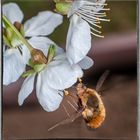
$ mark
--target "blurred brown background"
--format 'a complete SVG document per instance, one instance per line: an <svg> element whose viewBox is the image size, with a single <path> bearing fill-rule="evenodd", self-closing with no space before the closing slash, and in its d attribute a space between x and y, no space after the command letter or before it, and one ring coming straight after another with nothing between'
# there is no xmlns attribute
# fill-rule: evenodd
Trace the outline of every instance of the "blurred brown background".
<svg viewBox="0 0 140 140"><path fill-rule="evenodd" d="M103 28L102 30L105 36L104 39L93 37L93 46L90 52L89 51L89 56L92 57L95 62L94 66L90 69L85 72L84 83L90 87L94 88L99 77L106 69L110 69L110 74L102 88L105 92L102 92L102 98L104 102L106 108L107 114L106 119L104 123L101 127L96 130L92 130L86 127L85 121L81 117L74 122L66 125L60 126L52 131L48 132L48 128L49 128L58 122L65 119L67 117L61 105L60 109L52 113L48 113L43 110L39 104L36 98L35 92L32 93L25 102L23 106L19 107L17 101L17 96L21 86L24 79L20 79L15 83L3 88L3 131L3 137L5 140L18 139L32 139L65 138L87 138L102 139L100 138L109 139L118 139L135 140L137 136L137 30L136 26L137 22L137 1L108 1L108 6L111 10L107 14L112 21L108 23L103 23ZM54 7L53 1L41 0L26 1L24 0L16 1L12 1L18 3L25 15L25 21L31 17L36 15L40 11L51 9L51 11ZM51 39L61 46L65 46L65 42L69 23L68 19L65 16L64 23L56 29L54 33L49 36ZM65 102L64 98L64 103L68 108L69 110L73 111ZM12 0L7 0L3 2L10 2Z"/></svg>

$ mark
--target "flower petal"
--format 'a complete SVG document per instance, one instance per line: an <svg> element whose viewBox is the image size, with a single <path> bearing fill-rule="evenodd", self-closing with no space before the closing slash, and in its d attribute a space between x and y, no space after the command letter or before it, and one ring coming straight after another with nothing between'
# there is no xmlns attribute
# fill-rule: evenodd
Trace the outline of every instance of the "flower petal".
<svg viewBox="0 0 140 140"><path fill-rule="evenodd" d="M54 44L56 47L56 55L60 54L64 52L64 50L56 45L53 41L46 37L33 37L27 41L29 41L29 42L32 46L33 47L40 50L44 53L44 56L45 54L47 58L48 51L50 44Z"/></svg>
<svg viewBox="0 0 140 140"><path fill-rule="evenodd" d="M24 61L25 64L28 64L28 62L31 57L31 55L29 49L24 45L22 45L21 48L22 53L22 57Z"/></svg>
<svg viewBox="0 0 140 140"><path fill-rule="evenodd" d="M62 61L62 60L66 59L66 53L63 53L54 57L54 60L58 61L58 60Z"/></svg>
<svg viewBox="0 0 140 140"><path fill-rule="evenodd" d="M2 7L3 14L12 22L10 23L14 23L15 21L22 22L23 18L24 17L22 12L18 5L15 3L7 3L9 4L4 4Z"/></svg>
<svg viewBox="0 0 140 140"><path fill-rule="evenodd" d="M7 85L18 80L18 79L24 71L25 69L25 64L22 57L20 53L17 49L9 49L5 51L4 56L4 60L3 75L4 73L3 78L3 84L6 85Z"/></svg>
<svg viewBox="0 0 140 140"><path fill-rule="evenodd" d="M75 0L72 4L70 11L69 9L68 17L70 17L72 15L82 7L85 3L85 1L79 0Z"/></svg>
<svg viewBox="0 0 140 140"><path fill-rule="evenodd" d="M81 68L86 70L87 69L88 69L93 66L94 62L90 57L86 56L85 58L78 63Z"/></svg>
<svg viewBox="0 0 140 140"><path fill-rule="evenodd" d="M38 12L40 13L36 16L27 21L24 25L25 33L26 36L29 37L43 35L48 35L52 33L56 27L62 23L63 17L61 15L53 13L53 12L48 11L44 11L42 12Z"/></svg>
<svg viewBox="0 0 140 140"><path fill-rule="evenodd" d="M35 75L36 74L32 75L26 78L25 81L24 81L20 91L18 95L18 101L19 105L22 105L25 99L32 93L34 87L34 83Z"/></svg>
<svg viewBox="0 0 140 140"><path fill-rule="evenodd" d="M44 74L46 74L42 71L38 76L37 80L36 91L37 97L39 102L45 111L51 112L54 111L59 108L61 101L62 103L63 97L63 92L56 90L50 87L49 86L46 81L48 80L46 79L44 79Z"/></svg>
<svg viewBox="0 0 140 140"><path fill-rule="evenodd" d="M77 78L79 78L83 76L83 73L81 69L78 65L75 65L71 66L69 62L66 60L56 60L54 61L53 61L49 64L45 70L44 78L45 78L48 84L51 88L62 90L70 87L77 82Z"/></svg>
<svg viewBox="0 0 140 140"><path fill-rule="evenodd" d="M74 15L71 19L70 25L67 38L66 53L68 59L71 64L75 64L82 60L87 54L91 47L91 40L90 27L88 23L76 15Z"/></svg>

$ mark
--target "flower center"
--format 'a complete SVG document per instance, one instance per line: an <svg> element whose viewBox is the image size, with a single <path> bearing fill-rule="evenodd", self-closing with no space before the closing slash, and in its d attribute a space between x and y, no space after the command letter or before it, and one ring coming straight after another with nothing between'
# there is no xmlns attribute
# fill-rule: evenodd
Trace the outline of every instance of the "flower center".
<svg viewBox="0 0 140 140"><path fill-rule="evenodd" d="M47 59L43 52L37 49L33 49L31 52L31 57L33 64L46 64L47 63Z"/></svg>
<svg viewBox="0 0 140 140"><path fill-rule="evenodd" d="M52 61L53 61L53 59L55 56L55 51L56 53L55 46L52 44L51 44L48 51L48 56L46 57L43 52L37 49L33 49L31 52L31 59L29 60L29 64L27 65L29 65L31 69L27 71L24 73L23 74L23 75L21 76L26 77L35 73L39 73L40 72Z"/></svg>

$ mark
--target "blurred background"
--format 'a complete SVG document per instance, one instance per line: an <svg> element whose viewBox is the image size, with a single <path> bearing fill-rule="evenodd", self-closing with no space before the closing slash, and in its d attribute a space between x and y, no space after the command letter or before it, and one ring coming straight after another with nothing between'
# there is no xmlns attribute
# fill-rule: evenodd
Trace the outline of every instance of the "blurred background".
<svg viewBox="0 0 140 140"><path fill-rule="evenodd" d="M83 79L85 84L92 88L95 87L98 80L102 73L106 70L110 70L110 75L106 80L102 88L102 98L106 108L106 119L102 126L96 130L92 130L86 127L86 123L84 121L81 117L74 122L66 125L60 126L52 131L48 132L48 128L49 128L58 122L65 119L67 117L62 107L56 111L52 113L48 113L43 110L39 104L36 98L35 91L28 97L23 106L19 107L17 100L19 90L21 86L24 79L20 78L17 82L12 84L8 86L3 86L3 109L3 119L2 117L3 125L3 137L5 140L10 139L31 139L64 138L89 138L102 139L100 138L109 139L121 139L123 138L127 140L131 139L135 140L137 135L137 1L134 0L130 1L116 1L107 1L110 11L107 12L107 17L112 21L102 23L103 26L102 31L105 36L104 39L95 37L93 36L92 44L92 48L88 55L93 58L95 63L93 67L86 71ZM54 4L52 0L6 0L1 3L3 4L9 2L15 2L19 5L23 12L25 16L24 21L36 15L39 11L48 10L54 10ZM69 20L64 16L64 23L57 28L54 33L49 36L52 40L56 42L60 46L65 47L65 43L68 29L69 25ZM63 103L67 106L64 99ZM68 107L70 111L73 108Z"/></svg>

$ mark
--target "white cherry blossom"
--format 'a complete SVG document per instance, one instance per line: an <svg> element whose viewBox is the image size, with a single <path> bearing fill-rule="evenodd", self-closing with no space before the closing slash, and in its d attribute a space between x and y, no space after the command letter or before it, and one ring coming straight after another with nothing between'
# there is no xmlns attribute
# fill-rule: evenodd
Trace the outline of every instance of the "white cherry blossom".
<svg viewBox="0 0 140 140"><path fill-rule="evenodd" d="M27 64L30 57L30 51L28 50L26 45L17 38L16 37L12 39L10 43L6 44L3 45L4 51L4 64L3 73L4 75L3 80L3 84L6 85L7 85L16 81L21 75L25 70L26 64ZM33 17L25 22L24 27L24 37L32 37L45 36L50 34L54 31L57 26L61 24L63 19L61 15L48 11L41 11L43 12L39 12L37 16ZM24 16L23 13L19 7L16 3L7 3L9 4L4 4L2 8L3 14L12 24L15 24L16 22L21 23L23 19ZM49 42L47 43L50 43L50 40L48 39ZM3 23L4 27L5 29L5 25Z"/></svg>
<svg viewBox="0 0 140 140"><path fill-rule="evenodd" d="M103 18L106 17L106 13L103 11L111 10L108 8L104 8L104 6L108 5L104 2L107 0L73 0L72 5L68 13L68 17L70 17L76 14L77 15L89 24L91 29L91 34L92 34L98 37L105 37L101 35L101 31L98 30L102 27L98 24L100 24L100 21L111 21L108 19Z"/></svg>
<svg viewBox="0 0 140 140"><path fill-rule="evenodd" d="M82 69L81 69L79 65L76 64L72 66L70 64L66 57L66 55L63 50L58 47L56 49L56 54L53 58L52 61L47 64L45 64L44 68L40 71L31 75L28 76L25 80L23 84L19 93L18 100L19 105L22 105L24 101L32 92L34 88L35 76L37 76L36 89L36 94L39 102L45 111L51 112L59 108L61 101L62 103L63 95L63 91L68 88L70 87L77 82L77 79L82 77L83 75ZM42 43L43 42L38 42L38 44L34 44L37 42L36 38L31 38L33 39L29 40L30 43L37 48L38 48L43 51L47 59L49 47L48 44L46 47L45 42L43 46ZM36 40L36 42L33 41ZM44 50L43 48L44 46Z"/></svg>

